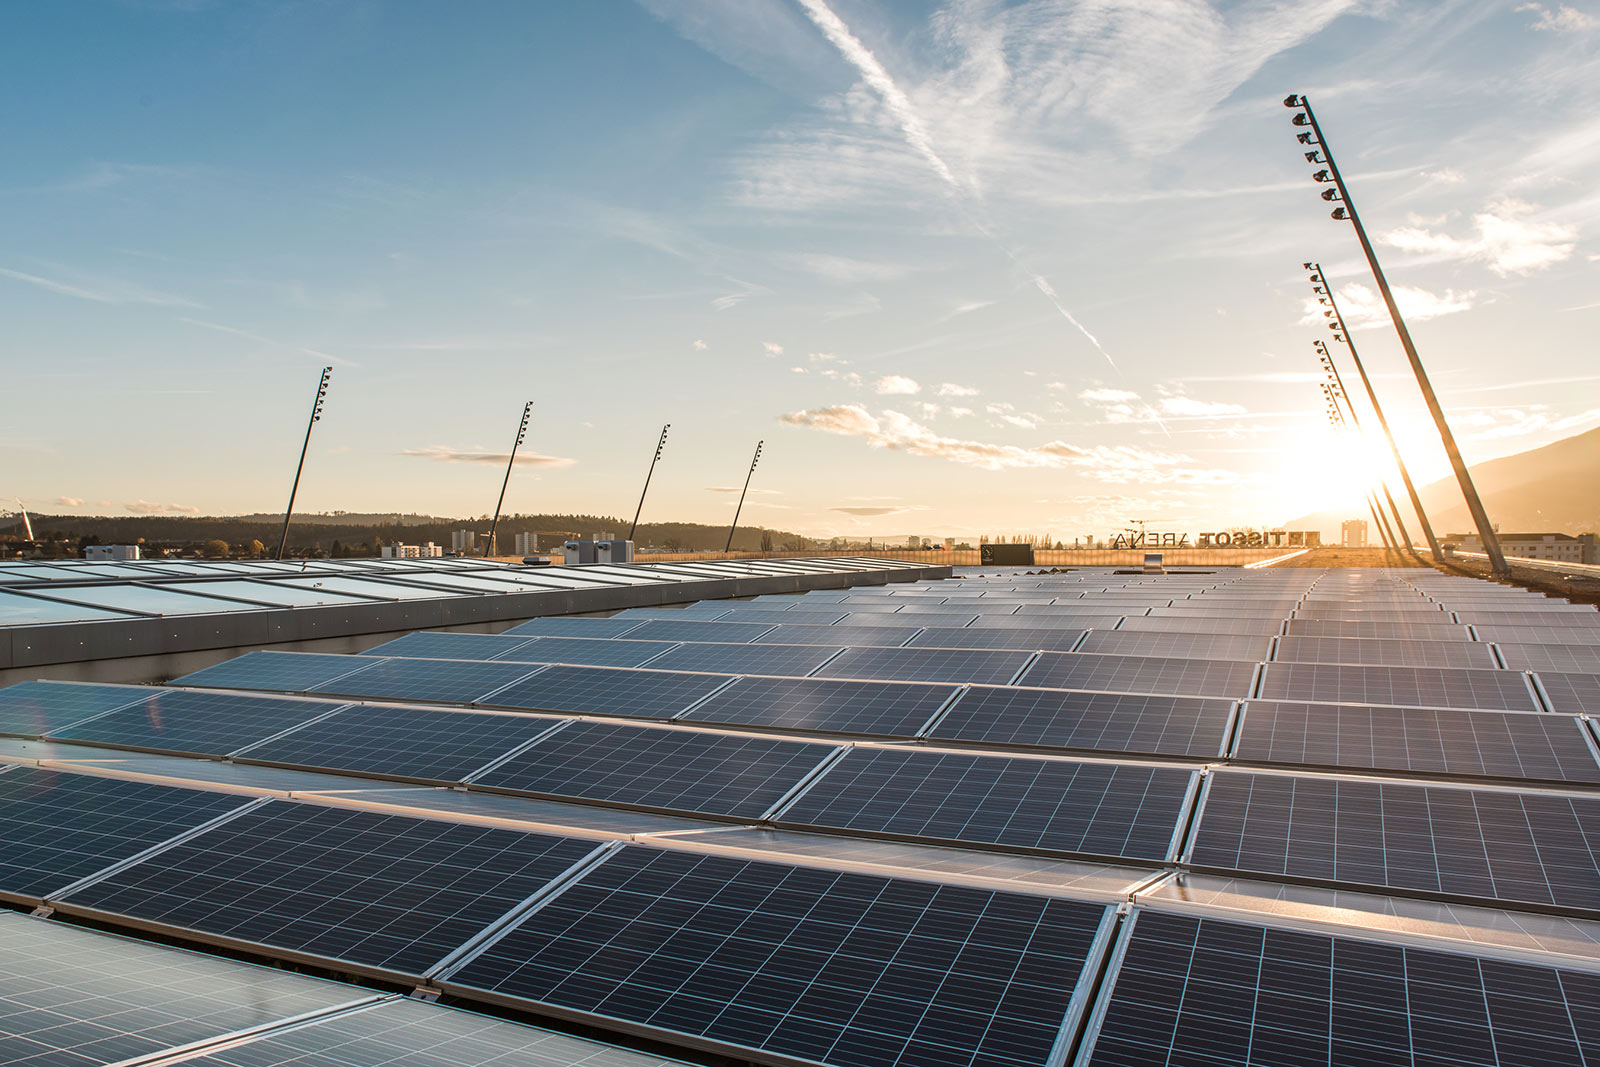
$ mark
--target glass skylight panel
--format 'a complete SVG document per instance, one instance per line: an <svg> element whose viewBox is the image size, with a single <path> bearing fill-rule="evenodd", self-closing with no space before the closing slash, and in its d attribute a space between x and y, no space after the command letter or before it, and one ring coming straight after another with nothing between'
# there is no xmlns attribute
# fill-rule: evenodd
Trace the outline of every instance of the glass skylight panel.
<svg viewBox="0 0 1600 1067"><path fill-rule="evenodd" d="M248 610L260 610L259 606L207 596L172 591L166 586L144 586L128 584L106 584L52 590L50 595L96 608L136 612L159 616L202 614Z"/></svg>
<svg viewBox="0 0 1600 1067"><path fill-rule="evenodd" d="M28 626L91 621L125 620L139 617L133 614L93 608L78 604L18 595L8 592L0 592L0 626Z"/></svg>
<svg viewBox="0 0 1600 1067"><path fill-rule="evenodd" d="M435 588L423 588L385 580L377 577L359 578L335 575L299 577L280 579L284 584L309 589L349 594L370 599L394 601L420 599L438 599L466 595L467 593Z"/></svg>

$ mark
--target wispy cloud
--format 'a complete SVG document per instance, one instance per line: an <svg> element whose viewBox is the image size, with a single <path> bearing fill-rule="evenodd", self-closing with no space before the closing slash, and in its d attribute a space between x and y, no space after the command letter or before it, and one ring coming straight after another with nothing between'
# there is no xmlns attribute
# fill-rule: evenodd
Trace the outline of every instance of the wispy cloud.
<svg viewBox="0 0 1600 1067"><path fill-rule="evenodd" d="M1536 16L1530 27L1538 31L1571 34L1590 32L1600 26L1600 18L1565 4L1561 4L1554 11L1540 3L1525 3L1516 8L1516 12L1533 12Z"/></svg>
<svg viewBox="0 0 1600 1067"><path fill-rule="evenodd" d="M511 457L509 453L484 450L465 450L442 446L430 446L426 448L402 450L401 455L457 463L475 463L505 465ZM519 450L515 461L517 466L528 466L544 468L559 468L573 466L577 461L571 458L560 457Z"/></svg>
<svg viewBox="0 0 1600 1067"><path fill-rule="evenodd" d="M125 510L134 514L183 514L190 515L199 513L200 509L196 506L155 502L140 499L126 502L122 505ZM81 506L82 500L78 503L70 506Z"/></svg>
<svg viewBox="0 0 1600 1067"><path fill-rule="evenodd" d="M775 356L782 355L784 351L784 347L780 344L770 341L761 343L764 350L769 356Z"/></svg>
<svg viewBox="0 0 1600 1067"><path fill-rule="evenodd" d="M945 382L940 385L937 392L940 397L971 397L979 395L980 391L976 388L949 382Z"/></svg>
<svg viewBox="0 0 1600 1067"><path fill-rule="evenodd" d="M842 505L829 507L828 510L858 517L878 517L928 509L924 506L905 505L894 506Z"/></svg>
<svg viewBox="0 0 1600 1067"><path fill-rule="evenodd" d="M331 364L353 366L361 366L354 361L332 355L320 350L292 343L277 340L245 330L214 322L187 317L179 317L178 321L188 324L238 337L255 343L308 355Z"/></svg>
<svg viewBox="0 0 1600 1067"><path fill-rule="evenodd" d="M1576 247L1578 232L1576 227L1558 222L1539 221L1536 206L1515 199L1504 198L1490 204L1473 216L1474 235L1467 237L1457 237L1418 226L1403 227L1379 234L1380 242L1407 252L1441 259L1483 262L1501 278L1512 274L1527 275L1542 271L1571 257Z"/></svg>
<svg viewBox="0 0 1600 1067"><path fill-rule="evenodd" d="M1476 301L1477 290L1456 291L1450 288L1438 293L1412 286L1396 285L1391 288L1397 304L1407 322L1418 322L1471 310ZM1351 284L1339 289L1337 295L1341 315L1350 329L1362 329L1388 325L1390 321L1387 307L1374 289L1362 284ZM1314 298L1307 297L1302 305L1305 313L1300 321L1301 325L1321 324L1327 321L1323 309Z"/></svg>
<svg viewBox="0 0 1600 1067"><path fill-rule="evenodd" d="M879 378L875 384L875 391L881 395L913 395L921 392L921 385L911 378L898 375L890 375Z"/></svg>
<svg viewBox="0 0 1600 1067"><path fill-rule="evenodd" d="M198 308L204 306L187 298L146 288L130 282L106 277L75 274L70 282L0 267L0 276L23 282L58 294L100 303L116 305L137 304L173 307Z"/></svg>

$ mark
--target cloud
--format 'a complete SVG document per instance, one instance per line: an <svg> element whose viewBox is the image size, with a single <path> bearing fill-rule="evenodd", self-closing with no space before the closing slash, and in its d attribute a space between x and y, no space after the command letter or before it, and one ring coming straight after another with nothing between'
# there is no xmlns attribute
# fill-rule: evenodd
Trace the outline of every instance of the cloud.
<svg viewBox="0 0 1600 1067"><path fill-rule="evenodd" d="M1464 431L1463 436L1470 440L1490 440L1519 437L1537 433L1569 433L1578 429L1587 430L1600 423L1600 407L1564 416L1555 413L1548 405L1535 404L1518 407L1493 407L1470 409L1463 411L1452 410L1449 414L1451 423Z"/></svg>
<svg viewBox="0 0 1600 1067"><path fill-rule="evenodd" d="M1600 25L1600 19L1563 3L1554 12L1539 3L1526 3L1516 8L1516 12L1536 12L1538 17L1531 24L1531 28L1538 31L1562 33L1580 33L1592 30Z"/></svg>
<svg viewBox="0 0 1600 1067"><path fill-rule="evenodd" d="M826 280L844 283L860 283L878 281L893 281L908 277L913 271L910 266L896 263L875 262L834 255L817 253L800 253L787 256L787 260L809 273Z"/></svg>
<svg viewBox="0 0 1600 1067"><path fill-rule="evenodd" d="M896 375L890 375L879 378L875 384L875 391L881 395L912 395L921 392L921 385L914 380L907 377Z"/></svg>
<svg viewBox="0 0 1600 1067"><path fill-rule="evenodd" d="M828 509L828 510L860 517L871 517L897 514L924 509L908 506L835 506Z"/></svg>
<svg viewBox="0 0 1600 1067"><path fill-rule="evenodd" d="M505 466L510 457L510 453L453 449L446 446L430 446L426 448L402 450L401 455L451 462L479 463ZM518 451L515 465L554 468L569 467L577 463L575 459L552 456L526 451Z"/></svg>
<svg viewBox="0 0 1600 1067"><path fill-rule="evenodd" d="M81 498L62 496L56 499L55 504L58 506L73 508L83 507L85 500Z"/></svg>
<svg viewBox="0 0 1600 1067"><path fill-rule="evenodd" d="M278 348L282 348L310 356L328 363L338 365L361 366L353 361L334 356L316 349L276 340L244 330L213 322L186 317L179 317L178 321L235 336L260 344Z"/></svg>
<svg viewBox="0 0 1600 1067"><path fill-rule="evenodd" d="M1079 398L1089 403L1102 404L1108 404L1121 403L1138 400L1140 394L1126 390L1110 388L1098 388L1080 392Z"/></svg>
<svg viewBox="0 0 1600 1067"><path fill-rule="evenodd" d="M808 359L813 362L838 362L846 365L849 361L842 361L836 354L815 352L808 355Z"/></svg>
<svg viewBox="0 0 1600 1067"><path fill-rule="evenodd" d="M704 487L705 491L717 493L735 494L741 492L743 486L713 486L711 487ZM773 489L752 488L747 491L750 495L762 494L778 494L782 491Z"/></svg>
<svg viewBox="0 0 1600 1067"><path fill-rule="evenodd" d="M1246 414L1247 410L1244 406L1225 402L1211 402L1199 400L1185 396L1166 396L1157 401L1163 414L1180 417L1221 417Z"/></svg>
<svg viewBox="0 0 1600 1067"><path fill-rule="evenodd" d="M1471 310L1476 300L1477 290L1458 292L1452 288L1438 294L1416 287L1397 285L1392 290L1402 315L1408 322L1413 323ZM1351 330L1389 324L1388 309L1374 289L1361 284L1351 284L1337 291L1340 314ZM1313 297L1304 301L1305 314L1300 321L1301 325L1321 324L1327 321L1320 306Z"/></svg>
<svg viewBox="0 0 1600 1067"><path fill-rule="evenodd" d="M194 506L153 502L140 499L122 504L126 511L136 514L197 514L200 509Z"/></svg>
<svg viewBox="0 0 1600 1067"><path fill-rule="evenodd" d="M708 347L707 343L702 339L697 339L692 342L691 347L696 351L705 351Z"/></svg>
<svg viewBox="0 0 1600 1067"><path fill-rule="evenodd" d="M957 406L951 406L946 409L947 414L955 418L960 418L972 416L974 414L974 410L970 408Z"/></svg>
<svg viewBox="0 0 1600 1067"><path fill-rule="evenodd" d="M939 385L938 395L942 397L971 397L979 395L980 391L976 388L948 382Z"/></svg>
<svg viewBox="0 0 1600 1067"><path fill-rule="evenodd" d="M1533 217L1537 207L1511 198L1504 198L1490 204L1473 216L1475 236L1459 238L1418 226L1404 227L1378 235L1380 242L1405 252L1433 256L1443 259L1483 262L1499 276L1534 274L1569 258L1575 250L1578 234L1576 227L1556 222L1542 222Z"/></svg>
<svg viewBox="0 0 1600 1067"><path fill-rule="evenodd" d="M767 341L762 343L762 346L768 355L775 356L783 354L784 350L783 346L774 342Z"/></svg>
<svg viewBox="0 0 1600 1067"><path fill-rule="evenodd" d="M0 268L0 276L27 283L58 294L105 304L139 304L175 307L198 308L204 305L183 297L144 288L133 283L111 278L83 275L74 279L78 284L57 280L15 270Z"/></svg>

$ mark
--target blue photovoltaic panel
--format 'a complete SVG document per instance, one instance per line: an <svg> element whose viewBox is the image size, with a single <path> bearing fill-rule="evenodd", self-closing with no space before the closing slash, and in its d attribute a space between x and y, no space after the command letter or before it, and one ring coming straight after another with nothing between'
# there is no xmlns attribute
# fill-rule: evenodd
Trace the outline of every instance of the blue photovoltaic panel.
<svg viewBox="0 0 1600 1067"><path fill-rule="evenodd" d="M1600 643L1589 645L1563 644L1519 644L1499 643L1498 648L1506 667L1513 670L1531 670L1543 672L1600 674Z"/></svg>
<svg viewBox="0 0 1600 1067"><path fill-rule="evenodd" d="M1279 639L1275 660L1289 662L1363 664L1401 666L1487 668L1498 668L1491 649L1485 643L1462 640L1438 641L1434 640L1349 638L1310 636L1287 636Z"/></svg>
<svg viewBox="0 0 1600 1067"><path fill-rule="evenodd" d="M1600 978L1591 973L1415 947L1159 912L1138 908L1129 944L1110 990L1108 1006L1086 1062L1093 1067L1143 1067L1150 1064L1253 1064L1369 1067L1494 1067L1582 1065L1600 1060L1600 1034L1594 1026L1600 998Z"/></svg>
<svg viewBox="0 0 1600 1067"><path fill-rule="evenodd" d="M789 645L761 643L757 644L681 644L648 664L653 669L718 672L727 673L802 676L807 675L839 652L842 648L819 645Z"/></svg>
<svg viewBox="0 0 1600 1067"><path fill-rule="evenodd" d="M1600 911L1600 797L1453 787L1364 779L1223 771L1213 774L1190 855L1193 865L1436 893Z"/></svg>
<svg viewBox="0 0 1600 1067"><path fill-rule="evenodd" d="M1287 622L1285 631L1288 635L1314 637L1341 637L1389 640L1409 639L1416 640L1471 640L1471 635L1466 626L1452 623L1447 616L1441 616L1439 621L1426 624L1418 622L1339 622L1311 619L1292 619Z"/></svg>
<svg viewBox="0 0 1600 1067"><path fill-rule="evenodd" d="M1563 781L1600 782L1600 770L1580 723L1572 717L1534 713L1471 711L1293 704L1254 701L1247 703L1234 757L1239 760Z"/></svg>
<svg viewBox="0 0 1600 1067"><path fill-rule="evenodd" d="M1094 691L1224 697L1238 699L1248 695L1257 664L1249 661L1208 660L1071 653L1044 653L1029 669L1018 684L1033 687L1090 690Z"/></svg>
<svg viewBox="0 0 1600 1067"><path fill-rule="evenodd" d="M685 720L796 730L891 736L913 736L956 691L954 687L925 684L747 677L722 690L687 713Z"/></svg>
<svg viewBox="0 0 1600 1067"><path fill-rule="evenodd" d="M251 801L246 797L19 766L0 775L0 892L34 900Z"/></svg>
<svg viewBox="0 0 1600 1067"><path fill-rule="evenodd" d="M1271 638L1267 636L1187 633L1163 633L1143 631L1093 630L1077 651L1115 655L1154 656L1187 659L1261 660L1266 658L1271 645Z"/></svg>
<svg viewBox="0 0 1600 1067"><path fill-rule="evenodd" d="M1559 627L1597 630L1596 636L1600 636L1600 613L1588 612L1527 610L1523 611L1477 611L1456 613L1460 622L1473 625L1482 624L1501 626L1534 625L1548 627Z"/></svg>
<svg viewBox="0 0 1600 1067"><path fill-rule="evenodd" d="M536 664L450 660L393 659L376 659L362 670L313 688L313 692L375 698L462 703L470 703L537 669Z"/></svg>
<svg viewBox="0 0 1600 1067"><path fill-rule="evenodd" d="M908 636L913 630L930 626L953 627L963 625L966 617L953 621L946 617L938 616L933 617L923 614L904 615L897 613L852 613L836 625L841 628L847 627L858 630L874 629L885 632L884 636L893 631L900 631Z"/></svg>
<svg viewBox="0 0 1600 1067"><path fill-rule="evenodd" d="M1031 688L974 686L963 695L929 732L929 737L1007 745L1027 745L1106 751L1212 757L1220 754L1234 702L1219 699L1065 691Z"/></svg>
<svg viewBox="0 0 1600 1067"><path fill-rule="evenodd" d="M1173 843L1183 801L1194 772L1185 769L1128 763L1117 764L859 747L852 749L777 817L782 823L907 836L1152 860L1166 859Z"/></svg>
<svg viewBox="0 0 1600 1067"><path fill-rule="evenodd" d="M970 648L1065 651L1071 649L1082 637L1084 631L1075 629L990 629L933 627L916 634L905 646L913 648Z"/></svg>
<svg viewBox="0 0 1600 1067"><path fill-rule="evenodd" d="M1215 618L1203 619L1188 619L1165 617L1142 617L1126 617L1117 628L1118 632L1145 632L1167 634L1217 634L1267 636L1278 634L1284 625L1281 620Z"/></svg>
<svg viewBox="0 0 1600 1067"><path fill-rule="evenodd" d="M750 623L726 623L696 620L646 620L637 630L630 633L628 638L643 640L745 643L755 639L770 629L772 625L764 622Z"/></svg>
<svg viewBox="0 0 1600 1067"><path fill-rule="evenodd" d="M1551 710L1565 714L1579 714L1600 715L1600 673L1580 673L1540 671L1537 675L1540 686L1550 701Z"/></svg>
<svg viewBox="0 0 1600 1067"><path fill-rule="evenodd" d="M961 1064L967 1067L1042 1067L1047 1064L1106 912L1104 905L630 846L604 862L446 980L445 987L471 997L473 990L624 1020L724 1044L843 1067Z"/></svg>
<svg viewBox="0 0 1600 1067"><path fill-rule="evenodd" d="M29 681L0 689L0 733L29 737L39 737L77 722L128 704L145 695L146 690L141 687L69 682Z"/></svg>
<svg viewBox="0 0 1600 1067"><path fill-rule="evenodd" d="M846 613L842 611L831 612L763 610L735 607L718 617L718 621L793 625L797 624L830 625L846 617Z"/></svg>
<svg viewBox="0 0 1600 1067"><path fill-rule="evenodd" d="M768 644L794 644L860 647L874 646L883 647L898 647L917 632L917 627L846 626L842 624L837 626L793 625L782 624L750 644L758 646Z"/></svg>
<svg viewBox="0 0 1600 1067"><path fill-rule="evenodd" d="M1311 703L1330 703L1495 710L1539 710L1522 674L1503 670L1342 665L1273 662L1266 665L1259 694L1264 699Z"/></svg>
<svg viewBox="0 0 1600 1067"><path fill-rule="evenodd" d="M1077 612L1049 615L981 616L969 628L976 630L994 629L1045 630L1050 629L1076 631L1091 628L1109 629L1117 626L1124 617L1117 608L1108 608L1100 613Z"/></svg>
<svg viewBox="0 0 1600 1067"><path fill-rule="evenodd" d="M1027 662L1031 653L1021 651L974 649L855 648L847 650L817 671L817 677L963 683L1006 684Z"/></svg>
<svg viewBox="0 0 1600 1067"><path fill-rule="evenodd" d="M630 639L601 639L546 637L534 639L521 647L495 658L500 661L561 663L583 665L629 667L637 666L677 646L674 642L654 641L637 641Z"/></svg>
<svg viewBox="0 0 1600 1067"><path fill-rule="evenodd" d="M551 666L493 695L495 706L649 718L670 718L729 681L729 676L647 670L565 666Z"/></svg>
<svg viewBox="0 0 1600 1067"><path fill-rule="evenodd" d="M257 689L290 692L306 691L342 675L369 665L368 659L344 655L286 652L254 651L173 680L170 685L239 689Z"/></svg>
<svg viewBox="0 0 1600 1067"><path fill-rule="evenodd" d="M330 770L453 783L551 727L558 720L537 716L389 706L352 706L332 716L246 750L242 759Z"/></svg>
<svg viewBox="0 0 1600 1067"><path fill-rule="evenodd" d="M637 620L629 619L599 618L550 617L534 619L512 628L501 635L582 637L603 639L620 637L642 624Z"/></svg>
<svg viewBox="0 0 1600 1067"><path fill-rule="evenodd" d="M54 733L53 737L95 744L214 756L226 754L312 720L341 706L338 702L249 695L235 692L182 690L150 688L138 703Z"/></svg>
<svg viewBox="0 0 1600 1067"><path fill-rule="evenodd" d="M593 842L438 820L425 820L274 800L67 896L69 904L221 937L414 975L420 974L593 850Z"/></svg>
<svg viewBox="0 0 1600 1067"><path fill-rule="evenodd" d="M639 806L756 818L815 769L834 749L829 745L683 729L650 728L617 723L575 722L553 733L475 780L476 785Z"/></svg>
<svg viewBox="0 0 1600 1067"><path fill-rule="evenodd" d="M1544 645L1559 645L1600 646L1600 634L1589 628L1532 626L1495 626L1477 625L1472 628L1480 641L1508 644L1537 643Z"/></svg>
<svg viewBox="0 0 1600 1067"><path fill-rule="evenodd" d="M440 633L420 632L409 634L359 653L364 656L441 659L488 660L499 658L517 658L508 654L530 643L530 638L524 637L471 633Z"/></svg>

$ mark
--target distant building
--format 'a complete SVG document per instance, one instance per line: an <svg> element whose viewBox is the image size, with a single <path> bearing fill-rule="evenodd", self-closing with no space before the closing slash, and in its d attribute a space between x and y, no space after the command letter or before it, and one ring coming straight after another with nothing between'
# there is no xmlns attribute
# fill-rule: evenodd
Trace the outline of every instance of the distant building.
<svg viewBox="0 0 1600 1067"><path fill-rule="evenodd" d="M1366 520L1356 519L1349 519L1341 523L1341 547L1366 547L1368 540L1368 524Z"/></svg>
<svg viewBox="0 0 1600 1067"><path fill-rule="evenodd" d="M109 561L116 560L141 560L141 552L139 546L135 545L93 545L84 547L84 559L91 560Z"/></svg>
<svg viewBox="0 0 1600 1067"><path fill-rule="evenodd" d="M476 531L468 530L458 530L451 533L451 551L455 553L475 553L477 549L478 535Z"/></svg>
<svg viewBox="0 0 1600 1067"><path fill-rule="evenodd" d="M1600 563L1596 553L1596 534L1585 534L1576 536L1558 533L1497 533L1502 553L1508 557L1575 563ZM1484 552L1483 544L1475 532L1451 540L1458 540L1461 550L1468 552Z"/></svg>
<svg viewBox="0 0 1600 1067"><path fill-rule="evenodd" d="M410 545L399 543L383 546L380 553L381 558L396 559L421 558L443 558L444 552L442 547L430 541L422 545Z"/></svg>
<svg viewBox="0 0 1600 1067"><path fill-rule="evenodd" d="M515 554L521 556L536 555L539 551L538 534L529 532L517 533L515 540Z"/></svg>

